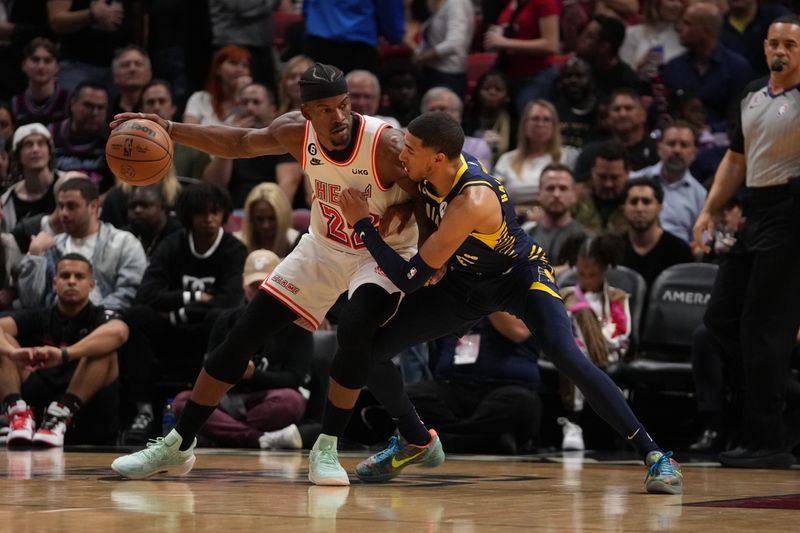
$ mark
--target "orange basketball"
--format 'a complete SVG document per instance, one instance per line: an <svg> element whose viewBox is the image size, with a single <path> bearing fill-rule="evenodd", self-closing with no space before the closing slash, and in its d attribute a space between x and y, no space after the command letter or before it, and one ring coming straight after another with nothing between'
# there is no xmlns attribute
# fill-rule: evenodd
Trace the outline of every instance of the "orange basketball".
<svg viewBox="0 0 800 533"><path fill-rule="evenodd" d="M155 122L144 119L132 119L121 124L112 131L106 145L106 160L110 169L117 178L131 185L145 186L158 182L166 175L172 163L174 149L172 140L164 129Z"/></svg>

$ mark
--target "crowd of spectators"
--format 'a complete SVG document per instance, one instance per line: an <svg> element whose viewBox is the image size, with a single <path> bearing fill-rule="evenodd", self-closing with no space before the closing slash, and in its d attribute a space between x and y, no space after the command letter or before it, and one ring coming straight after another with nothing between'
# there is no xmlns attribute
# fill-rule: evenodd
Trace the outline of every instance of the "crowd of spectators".
<svg viewBox="0 0 800 533"><path fill-rule="evenodd" d="M278 115L300 109L298 76L316 60L336 65L346 72L353 111L380 117L400 129L423 111L445 110L465 126L465 150L478 158L504 184L526 228L546 250L558 273L592 264L603 271L619 263L640 273L649 285L672 264L707 260L727 251L722 239L707 258L692 247L692 230L738 114L739 92L749 81L768 72L761 46L771 21L790 11L783 3L752 0L635 0L610 2L433 0L336 1L244 0L43 0L11 3L0 24L0 248L0 328L0 385L10 425L8 441L96 442L103 432L86 431L93 398L102 417L119 417L122 441L133 445L155 435L164 396L158 383L187 384L254 289L255 275L266 276L306 229L312 194L300 164L287 155L228 161L176 144L173 168L159 185L137 188L118 182L104 160L111 116L124 111L154 113L168 120L262 129ZM431 344L432 382L409 390L419 409L457 448L518 450L538 441L539 425L555 421L558 413L542 411L536 347L508 316L492 316L467 334L480 348L453 339ZM243 388L237 389L209 424L207 436L220 445L299 447L313 343L298 329L254 355ZM568 307L593 292L626 306L625 296L603 284L566 291ZM575 389L564 383L564 429L574 433L578 410ZM28 394L28 373L51 382L52 399ZM745 221L738 201L726 213L738 209L736 220L719 220L719 234L731 237ZM610 258L591 240L613 234L620 240L619 257ZM493 423L513 446L484 437ZM530 380L512 378L509 370L520 369ZM495 414L513 403L519 411ZM576 323L576 339L585 337Z"/></svg>

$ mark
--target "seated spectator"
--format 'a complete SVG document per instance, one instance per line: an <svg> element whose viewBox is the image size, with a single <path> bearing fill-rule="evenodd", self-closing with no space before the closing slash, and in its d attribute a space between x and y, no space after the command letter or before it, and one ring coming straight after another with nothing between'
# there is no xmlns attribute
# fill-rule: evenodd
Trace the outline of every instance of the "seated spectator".
<svg viewBox="0 0 800 533"><path fill-rule="evenodd" d="M466 134L484 140L492 150L492 168L495 164L500 155L510 150L516 143L516 136L517 126L515 116L510 103L510 90L508 78L500 71L492 70L483 75L477 82L475 92L470 99L465 114L463 123Z"/></svg>
<svg viewBox="0 0 800 533"><path fill-rule="evenodd" d="M275 183L262 183L251 190L244 205L244 211L241 230L235 234L247 248L249 252L261 249L270 250L283 259L294 247L300 236L299 232L292 227L292 210L284 193Z"/></svg>
<svg viewBox="0 0 800 533"><path fill-rule="evenodd" d="M95 284L91 263L81 254L69 253L58 260L53 281L57 296L56 303L46 308L17 311L0 319L0 393L10 422L9 447L35 444L60 448L66 442L76 444L114 444L116 437L118 390L117 382L118 368L116 351L127 340L128 327L105 308L92 304L89 296ZM45 412L36 431L35 413Z"/></svg>
<svg viewBox="0 0 800 533"><path fill-rule="evenodd" d="M192 94L187 103L183 118L185 123L196 124L232 124L236 118L235 109L237 105L237 96L239 91L243 86L252 82L250 71L251 56L247 49L234 45L228 45L217 51L212 60L205 89Z"/></svg>
<svg viewBox="0 0 800 533"><path fill-rule="evenodd" d="M17 124L41 123L46 124L63 120L67 117L69 93L57 84L57 80L59 69L59 55L57 45L47 38L40 37L33 40L23 49L22 62L22 69L27 79L27 87L23 93L15 96L11 99L11 109Z"/></svg>
<svg viewBox="0 0 800 533"><path fill-rule="evenodd" d="M12 234L22 254L28 253L31 240L40 233L44 233L53 237L65 231L60 219L58 205L49 213L40 213L36 215L29 216L17 223L12 230ZM58 195L61 185L70 179L77 178L89 180L88 176L83 173L76 171L70 171L61 174L54 184L54 197Z"/></svg>
<svg viewBox="0 0 800 533"><path fill-rule="evenodd" d="M128 216L128 205L130 194L139 186L133 186L124 182L120 182L106 193L102 206L100 219L104 222L111 224L119 228L125 227L129 223ZM174 209L175 204L182 187L175 173L174 164L168 171L166 175L155 185L160 187L168 211ZM181 145L175 144L176 147Z"/></svg>
<svg viewBox="0 0 800 533"><path fill-rule="evenodd" d="M560 120L560 129L563 144L580 149L591 140L596 138L598 106L599 101L594 89L594 81L592 69L588 63L577 56L573 56L560 68L556 81L557 97L555 104Z"/></svg>
<svg viewBox="0 0 800 533"><path fill-rule="evenodd" d="M12 152L9 177L14 184L0 196L4 217L0 226L4 232L8 233L20 222L29 217L52 211L56 205L54 187L57 177L56 170L55 149L51 135L47 128L38 122L22 126L16 130L12 143Z"/></svg>
<svg viewBox="0 0 800 533"><path fill-rule="evenodd" d="M59 84L73 95L77 87L84 80L95 80L105 86L109 86L111 81L110 67L114 51L134 41L134 3L129 0L115 1L87 1L47 0L49 24L59 39L62 58Z"/></svg>
<svg viewBox="0 0 800 533"><path fill-rule="evenodd" d="M707 191L691 174L689 168L696 155L694 130L686 123L674 122L664 129L658 146L658 150L661 161L655 165L632 173L630 178L647 177L659 183L664 193L663 207L660 218L661 228L690 243L693 239L693 226L705 202Z"/></svg>
<svg viewBox="0 0 800 533"><path fill-rule="evenodd" d="M751 66L754 78L768 76L769 68L765 60L763 44L767 37L767 32L770 25L776 18L791 13L782 3L762 2L755 0L730 0L728 4L729 10L725 17L720 37L721 44L745 58Z"/></svg>
<svg viewBox="0 0 800 533"><path fill-rule="evenodd" d="M578 39L576 47L576 54L589 63L593 70L595 82L595 88L601 100L607 99L614 91L623 88L636 92L640 91L641 83L639 77L630 66L620 59L619 50L623 42L626 32L624 23L618 19L602 15L595 15L581 33Z"/></svg>
<svg viewBox="0 0 800 533"><path fill-rule="evenodd" d="M109 133L107 121L109 94L105 86L93 81L85 81L80 83L71 96L69 117L60 122L52 123L48 126L54 141L56 157L56 167L63 171L76 170L87 174L92 182L97 185L101 193L108 191L116 181L107 164L105 156L105 147Z"/></svg>
<svg viewBox="0 0 800 533"><path fill-rule="evenodd" d="M622 264L638 272L645 280L649 288L661 272L672 265L693 262L694 258L687 242L662 229L659 222L664 196L663 190L658 183L648 178L635 178L627 182L624 191L624 214L628 227L625 243L625 250Z"/></svg>
<svg viewBox="0 0 800 533"><path fill-rule="evenodd" d="M391 116L398 120L402 127L406 127L408 123L419 115L419 74L415 67L406 60L397 59L384 66L384 70L381 83L385 96L385 105L378 111L382 115Z"/></svg>
<svg viewBox="0 0 800 533"><path fill-rule="evenodd" d="M646 76L657 71L660 66L685 52L685 48L681 45L676 26L684 7L684 2L680 0L644 0L643 10L644 22L626 28L626 35L619 53L621 59L642 76Z"/></svg>
<svg viewBox="0 0 800 533"><path fill-rule="evenodd" d="M463 104L458 95L448 88L444 87L434 87L425 93L421 102L421 112L442 111L447 113L460 124L462 120ZM491 172L492 164L492 151L488 144L482 139L477 137L465 136L464 143L462 150L476 158Z"/></svg>
<svg viewBox="0 0 800 533"><path fill-rule="evenodd" d="M16 126L15 119L12 113L10 105L5 101L0 101L0 138L5 140L12 139Z"/></svg>
<svg viewBox="0 0 800 533"><path fill-rule="evenodd" d="M54 278L56 264L59 258L68 253L79 253L90 260L96 282L90 296L93 303L115 311L122 311L131 305L145 269L146 259L141 245L133 235L98 220L99 198L97 187L91 181L83 179L72 179L60 185L57 200L59 217L64 231L54 237L42 231L32 239L27 254L21 262L19 281L20 302L24 308L37 308L51 303L55 295L51 282Z"/></svg>
<svg viewBox="0 0 800 533"><path fill-rule="evenodd" d="M268 338L260 349L254 353L242 379L223 399L204 425L200 434L219 446L271 449L301 449L302 441L297 425L302 419L305 412L314 346L311 332L296 325L289 325L285 330ZM278 256L268 250L256 250L248 255L245 263L243 277L244 301L235 308L224 311L214 323L208 342L208 353L224 340L234 323L244 311L247 303L256 295L260 285L280 261ZM177 395L172 405L178 417L191 395L191 391L184 391Z"/></svg>
<svg viewBox="0 0 800 533"><path fill-rule="evenodd" d="M45 2L4 2L5 12L5 18L2 24L3 43L0 47L0 63L6 67L0 80L0 98L7 99L24 90L26 81L23 72L16 68L23 56L23 50L34 38L43 37L53 40L53 33L48 24L47 15L47 7Z"/></svg>
<svg viewBox="0 0 800 533"><path fill-rule="evenodd" d="M176 114L176 108L171 85L166 80L153 79L142 89L141 96L140 110L145 113L154 113L166 120L173 120ZM201 179L204 171L211 159L207 153L179 143L174 143L173 165L177 176ZM179 191L175 190L173 195L167 197L168 204L173 207Z"/></svg>
<svg viewBox="0 0 800 533"><path fill-rule="evenodd" d="M372 73L365 70L353 70L345 76L348 88L348 93L350 98L352 111L364 115L373 116L387 122L394 127L399 128L400 124L397 120L389 116L382 116L377 114L380 106L381 98L381 89L379 79Z"/></svg>
<svg viewBox="0 0 800 533"><path fill-rule="evenodd" d="M435 87L445 87L451 90L463 101L467 92L467 57L472 43L474 28L474 10L472 0L435 0L428 3L432 12L420 29L420 41L415 50L413 60L421 67L422 81L421 91L427 91Z"/></svg>
<svg viewBox="0 0 800 533"><path fill-rule="evenodd" d="M21 260L21 254L15 239L10 233L2 232L0 235L0 312L12 309L12 302L17 298L16 281L16 276ZM3 218L3 211L1 203L0 206L0 223Z"/></svg>
<svg viewBox="0 0 800 533"><path fill-rule="evenodd" d="M228 159L217 157L212 160L203 173L204 181L215 184L228 190L231 196L234 209L241 209L244 205L247 196L254 186L265 181L277 182L288 198L306 208L303 181L303 174L301 165L289 155L266 155L244 159ZM275 105L273 95L265 86L257 83L252 83L245 86L238 95L239 111L235 112L231 125L252 128L263 128L269 125L275 116Z"/></svg>
<svg viewBox="0 0 800 533"><path fill-rule="evenodd" d="M307 69L314 65L314 61L309 57L302 55L297 55L288 60L281 73L278 88L278 115L286 114L286 112L299 110L301 103L299 84L300 77Z"/></svg>
<svg viewBox="0 0 800 533"><path fill-rule="evenodd" d="M702 101L714 131L724 131L729 111L732 106L738 105L741 93L745 86L753 77L751 68L746 59L719 43L719 37L723 22L721 13L715 5L704 2L690 4L685 10L678 26L681 43L688 51L668 62L661 70L661 77L668 90L672 92L682 89L698 95Z"/></svg>
<svg viewBox="0 0 800 533"><path fill-rule="evenodd" d="M116 51L111 64L112 80L117 95L110 107L110 116L125 112L137 112L142 111L140 107L142 90L152 80L152 72L150 59L146 50L137 45L129 45Z"/></svg>
<svg viewBox="0 0 800 533"><path fill-rule="evenodd" d="M134 235L140 242L148 260L161 242L172 233L181 229L181 225L175 217L171 215L161 185L156 184L143 187L133 187L128 197L128 224L124 229Z"/></svg>
<svg viewBox="0 0 800 533"><path fill-rule="evenodd" d="M537 391L540 385L538 354L529 331L522 321L505 312L495 312L480 321L461 338L451 335L438 340L430 356L434 379L406 386L406 390L421 419L434 426L446 449L454 453L497 453L514 454L529 448L538 441L541 416L541 404Z"/></svg>
<svg viewBox="0 0 800 533"><path fill-rule="evenodd" d="M518 204L530 203L535 200L539 187L539 179L544 168L551 163L561 163L572 169L580 151L572 147L562 145L559 127L559 117L553 105L545 100L534 100L526 106L519 124L517 148L504 154L499 158L494 174L505 186L512 200Z"/></svg>
<svg viewBox="0 0 800 533"><path fill-rule="evenodd" d="M123 438L125 444L144 443L153 434L152 384L164 376L189 381L193 380L200 369L213 323L221 310L236 306L242 299L241 279L246 250L239 240L223 230L223 226L231 212L230 198L226 191L214 185L203 183L190 186L182 191L177 208L178 217L183 229L167 236L151 256L137 295L136 304L125 315L131 331L130 340L121 354L122 373L131 388L128 396L137 402L137 414Z"/></svg>
<svg viewBox="0 0 800 533"><path fill-rule="evenodd" d="M608 268L620 264L622 244L618 236L606 234L584 240L578 251L575 266L578 277L577 286L561 288L561 294L572 322L576 343L584 354L599 368L606 369L618 363L625 355L628 349L631 329L630 295L619 289L609 286L606 276ZM583 393L572 382L562 375L560 381L560 390L565 416L558 419L563 431L562 450L585 450L580 418L584 405Z"/></svg>
<svg viewBox="0 0 800 533"><path fill-rule="evenodd" d="M550 262L554 267L557 274L568 268L567 259L562 250L563 245L569 240L578 236L591 236L592 232L574 219L571 210L576 201L575 186L571 170L567 166L556 163L552 163L544 168L540 180L540 186L537 198L544 214L543 218L533 227L528 230L529 235L545 250Z"/></svg>
<svg viewBox="0 0 800 533"><path fill-rule="evenodd" d="M572 211L574 218L584 226L593 231L598 232L608 231L614 233L621 233L628 227L623 211L623 206L625 198L625 187L629 177L630 168L626 150L621 144L615 141L608 141L599 145L593 156L590 173L591 179L589 187L581 190L578 199Z"/></svg>
<svg viewBox="0 0 800 533"><path fill-rule="evenodd" d="M499 53L497 68L506 72L511 80L516 111L522 115L524 107L533 99L552 99L552 84L555 77L555 69L549 64L548 57L559 52L559 23L560 7L558 2L551 0L537 0L521 2L508 1L497 19L497 26L490 27L484 36L483 44L485 50Z"/></svg>
<svg viewBox="0 0 800 533"><path fill-rule="evenodd" d="M658 155L657 143L649 134L647 127L647 112L641 97L637 92L626 89L620 89L612 94L608 110L608 126L612 139L622 144L626 152L628 162L632 170L639 170L659 162ZM575 178L578 183L588 182L590 175L590 166L595 157L597 151L606 140L601 139L584 145L575 165Z"/></svg>

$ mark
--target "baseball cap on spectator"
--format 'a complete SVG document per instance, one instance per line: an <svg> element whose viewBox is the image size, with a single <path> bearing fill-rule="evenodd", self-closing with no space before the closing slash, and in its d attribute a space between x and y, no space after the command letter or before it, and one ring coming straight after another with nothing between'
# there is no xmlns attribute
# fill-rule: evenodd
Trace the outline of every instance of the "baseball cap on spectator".
<svg viewBox="0 0 800 533"><path fill-rule="evenodd" d="M47 140L52 141L52 137L47 127L40 123L31 123L20 126L16 129L13 136L12 145L12 151L16 151L19 144L26 138L32 134L39 134L46 138Z"/></svg>
<svg viewBox="0 0 800 533"><path fill-rule="evenodd" d="M252 252L247 256L243 273L244 282L247 286L257 281L263 281L282 260L273 252L263 249L259 249Z"/></svg>

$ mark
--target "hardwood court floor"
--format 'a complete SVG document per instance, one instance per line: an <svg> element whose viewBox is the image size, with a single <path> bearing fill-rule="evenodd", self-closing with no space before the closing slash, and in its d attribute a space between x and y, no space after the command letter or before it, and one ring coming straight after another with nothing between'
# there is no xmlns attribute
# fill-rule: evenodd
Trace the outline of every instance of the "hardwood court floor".
<svg viewBox="0 0 800 533"><path fill-rule="evenodd" d="M0 451L0 531L14 533L82 531L87 533L173 531L228 533L242 531L332 532L348 533L394 531L411 532L606 531L646 531L667 530L710 533L748 530L759 533L796 530L800 515L800 470L756 471L722 469L711 464L684 464L686 488L683 496L649 495L643 489L644 468L630 462L602 463L576 456L527 457L516 460L450 456L443 466L433 470L407 469L405 474L388 485L363 485L353 478L351 487L316 487L307 482L305 454L291 453L200 450L195 468L187 477L148 481L123 481L108 468L116 453L47 451ZM345 454L343 465L350 471L361 456Z"/></svg>

